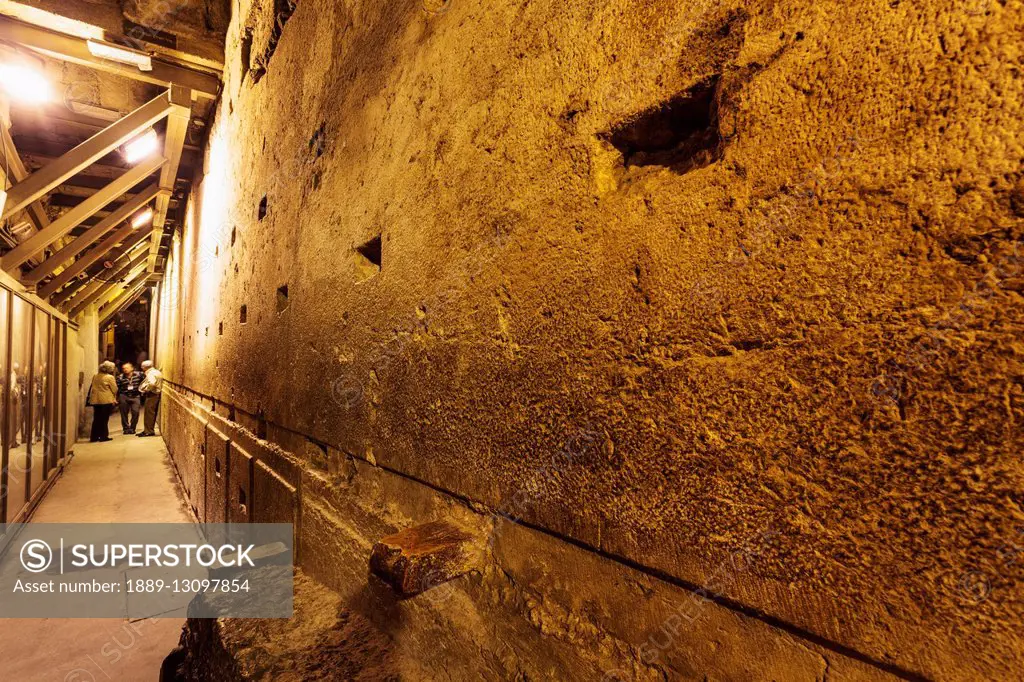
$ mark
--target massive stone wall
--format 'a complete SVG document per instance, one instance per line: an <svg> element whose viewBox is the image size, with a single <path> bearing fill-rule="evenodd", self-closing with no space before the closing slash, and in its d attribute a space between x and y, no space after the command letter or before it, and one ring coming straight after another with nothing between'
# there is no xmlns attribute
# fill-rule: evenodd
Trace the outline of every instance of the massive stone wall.
<svg viewBox="0 0 1024 682"><path fill-rule="evenodd" d="M639 589L634 602L672 604L688 589L716 595L716 609L885 674L953 679L1007 678L1024 663L1015 626L1024 614L1020 584L1022 362L1021 239L1024 198L1020 55L1024 8L1019 0L951 2L513 2L401 0L391 3L241 3L228 31L226 81L184 232L176 240L163 292L158 355L188 412L204 403L269 448L265 502L300 518L303 567L340 590L363 589L368 544L397 527L451 514L490 537L495 517L535 536L533 575L561 575L557 555L579 570L573 590L594 590L596 603L615 604L613 584L588 584L583 569L592 560L641 574L674 597ZM618 654L569 636L580 613L563 593L543 619L527 607L482 613L510 628L511 655L480 646L481 663L534 656L556 668L582 656L596 668L699 677L703 660L644 656L654 620L623 621ZM514 650L527 628L557 640L548 650ZM393 627L416 650L421 622L412 617ZM687 652L717 640L700 628L689 630ZM463 609L444 603L421 607L456 620ZM589 618L598 639L611 625Z"/></svg>

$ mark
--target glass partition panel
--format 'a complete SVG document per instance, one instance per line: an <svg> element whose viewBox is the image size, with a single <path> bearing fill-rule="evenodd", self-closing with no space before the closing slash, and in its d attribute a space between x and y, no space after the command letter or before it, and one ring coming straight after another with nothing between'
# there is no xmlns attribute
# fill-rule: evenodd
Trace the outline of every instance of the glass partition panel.
<svg viewBox="0 0 1024 682"><path fill-rule="evenodd" d="M64 355L64 338L66 333L65 324L55 319L51 323L53 331L51 341L50 384L51 418L51 429L52 437L49 442L51 446L49 455L47 459L48 469L54 469L63 455L66 431L64 424L66 416L63 398L65 384Z"/></svg>
<svg viewBox="0 0 1024 682"><path fill-rule="evenodd" d="M27 488L29 481L29 441L32 433L29 419L31 343L33 327L33 307L17 296L12 296L10 370L8 380L8 416L9 450L7 478L6 520L13 523L27 501Z"/></svg>
<svg viewBox="0 0 1024 682"><path fill-rule="evenodd" d="M50 361L50 316L38 308L35 312L35 324L34 347L32 364L33 372L31 384L32 407L31 412L32 427L31 452L31 492L33 496L41 485L47 475L47 457L50 447L50 419L49 408L52 403L49 399L51 366Z"/></svg>
<svg viewBox="0 0 1024 682"><path fill-rule="evenodd" d="M7 361L9 297L9 293L6 289L0 288L0 419L4 418L8 410L9 398L9 388L10 374ZM8 459L9 437L10 429L0 426L0 448L2 448L2 466L6 468ZM6 509L0 503L0 514Z"/></svg>

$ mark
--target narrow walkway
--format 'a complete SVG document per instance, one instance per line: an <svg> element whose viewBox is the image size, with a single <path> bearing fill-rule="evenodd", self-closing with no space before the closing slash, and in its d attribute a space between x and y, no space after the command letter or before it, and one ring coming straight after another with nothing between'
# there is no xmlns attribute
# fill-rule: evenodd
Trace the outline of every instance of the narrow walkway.
<svg viewBox="0 0 1024 682"><path fill-rule="evenodd" d="M176 646L184 619L175 618L126 621L107 619L0 619L0 659L3 663L2 679L24 682L108 682L121 680L135 682L157 681L163 658ZM113 441L105 443L78 442L75 446L75 457L30 520L39 523L75 522L83 523L114 522L189 522L189 518L178 495L174 477L162 439L121 435L119 417L114 415L110 422Z"/></svg>

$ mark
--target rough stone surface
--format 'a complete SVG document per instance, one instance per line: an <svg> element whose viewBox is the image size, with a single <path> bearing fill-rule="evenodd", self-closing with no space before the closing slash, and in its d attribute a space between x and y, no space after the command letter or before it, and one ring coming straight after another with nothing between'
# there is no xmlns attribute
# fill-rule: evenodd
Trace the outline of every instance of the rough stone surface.
<svg viewBox="0 0 1024 682"><path fill-rule="evenodd" d="M714 593L686 590L488 512L477 509L404 477L353 459L335 473L308 471L302 478L298 528L301 575L311 577L335 594L312 600L337 604L389 636L388 652L402 679L435 679L443 673L456 680L503 679L662 679L797 680L893 680L888 672L716 603ZM475 569L413 597L404 597L366 570L376 540L412 526L414 519L445 518L460 528L477 528L486 552ZM271 462L285 471L287 458L297 457L208 412L196 395L186 418L209 421L233 443L244 442L259 466ZM190 629L200 637L185 640L183 650L225 676L242 662L245 647L225 648L218 643L220 629L194 623ZM762 548L754 544L713 570L718 588L742 580ZM302 633L315 642L333 621L319 621ZM258 518L264 505L277 505L280 500L256 495L253 512ZM299 645L298 639L266 644L276 651ZM295 618L307 617L300 605ZM276 630L264 634L277 640Z"/></svg>
<svg viewBox="0 0 1024 682"><path fill-rule="evenodd" d="M689 587L710 589L733 607L909 674L946 679L1007 679L1024 666L1018 623L1024 618L1020 581L1022 362L1023 81L1019 76L1024 9L1020 0L969 2L553 2L348 2L300 3L277 34L267 26L268 3L242 2L228 31L226 82L188 222L175 246L163 298L161 361L175 382L228 406L237 422L292 454L282 476L302 497L300 555L313 572L365 583L365 574L332 564L394 529L439 518L410 511L403 525L329 491L373 463L411 482L573 540L580 556L593 549ZM724 581L716 571L751 542L761 547L737 578Z"/></svg>
<svg viewBox="0 0 1024 682"><path fill-rule="evenodd" d="M302 682L316 680L357 680L362 681L397 680L389 652L389 638L377 630L364 618L343 609L337 596L298 572L294 592L295 616L291 619L189 619L182 634L181 645L185 652L184 660L178 664L174 679L217 682L236 680L276 682Z"/></svg>

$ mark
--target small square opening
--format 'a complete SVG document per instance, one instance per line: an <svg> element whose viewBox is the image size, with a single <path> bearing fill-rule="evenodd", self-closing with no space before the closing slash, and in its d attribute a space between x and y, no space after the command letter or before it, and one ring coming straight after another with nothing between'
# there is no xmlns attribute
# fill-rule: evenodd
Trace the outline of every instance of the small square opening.
<svg viewBox="0 0 1024 682"><path fill-rule="evenodd" d="M278 313L282 312L288 308L289 302L288 298L289 294L288 285L284 284L277 289L276 302L276 308Z"/></svg>
<svg viewBox="0 0 1024 682"><path fill-rule="evenodd" d="M382 245L381 234L378 235L354 248L354 258L358 282L371 278L380 272L382 268Z"/></svg>

